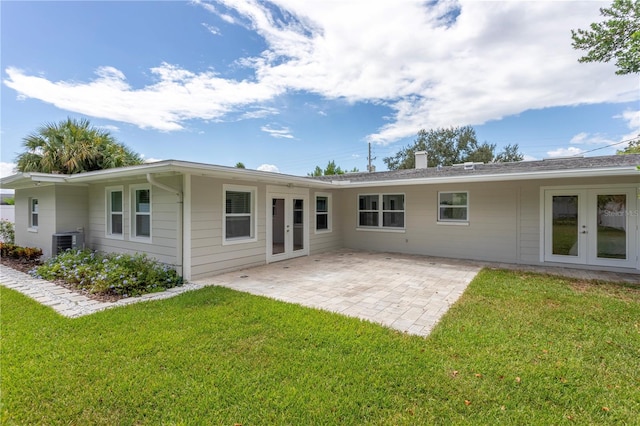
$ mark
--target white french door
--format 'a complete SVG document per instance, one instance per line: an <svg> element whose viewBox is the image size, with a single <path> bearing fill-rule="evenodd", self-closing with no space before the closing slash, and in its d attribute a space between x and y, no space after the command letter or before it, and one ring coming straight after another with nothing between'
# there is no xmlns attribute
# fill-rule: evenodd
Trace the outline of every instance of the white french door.
<svg viewBox="0 0 640 426"><path fill-rule="evenodd" d="M301 256L308 255L309 251L308 237L309 233L308 212L309 208L308 201L308 190L299 189L275 188L270 188L267 194L267 261L271 262Z"/></svg>
<svg viewBox="0 0 640 426"><path fill-rule="evenodd" d="M637 203L636 188L619 188L555 189L545 189L544 234L544 261L605 266L635 267L637 263L636 253L637 247Z"/></svg>

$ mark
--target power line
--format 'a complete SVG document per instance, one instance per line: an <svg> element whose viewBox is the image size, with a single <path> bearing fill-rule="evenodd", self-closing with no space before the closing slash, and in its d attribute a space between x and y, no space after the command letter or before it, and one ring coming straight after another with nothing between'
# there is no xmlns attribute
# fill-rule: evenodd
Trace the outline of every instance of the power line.
<svg viewBox="0 0 640 426"><path fill-rule="evenodd" d="M614 143L604 146L581 152L577 154L573 155L574 156L580 156L584 154L596 151L625 143L631 142L639 138L640 136L640 135L636 137L629 139Z"/></svg>

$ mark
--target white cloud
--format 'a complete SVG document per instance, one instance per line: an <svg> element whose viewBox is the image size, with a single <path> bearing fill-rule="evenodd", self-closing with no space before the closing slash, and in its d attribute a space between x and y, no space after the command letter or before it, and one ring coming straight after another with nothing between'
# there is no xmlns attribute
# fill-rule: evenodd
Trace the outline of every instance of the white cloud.
<svg viewBox="0 0 640 426"><path fill-rule="evenodd" d="M581 132L570 139L570 144L583 145L606 145L611 144L616 142L600 134L590 134L585 132Z"/></svg>
<svg viewBox="0 0 640 426"><path fill-rule="evenodd" d="M550 158L561 157L565 157L576 156L581 154L585 151L584 150L574 147L570 147L566 148L559 148L555 150L550 151L546 151Z"/></svg>
<svg viewBox="0 0 640 426"><path fill-rule="evenodd" d="M256 169L260 171L265 171L270 172L279 173L279 169L276 165L266 164L262 164Z"/></svg>
<svg viewBox="0 0 640 426"><path fill-rule="evenodd" d="M635 111L631 110L625 111L622 115L622 117L627 123L628 128L630 129L629 133L623 136L622 140L632 140L640 138L640 110Z"/></svg>
<svg viewBox="0 0 640 426"><path fill-rule="evenodd" d="M159 159L151 157L152 158L146 158L144 159L144 163L152 163L162 161L164 160L160 159Z"/></svg>
<svg viewBox="0 0 640 426"><path fill-rule="evenodd" d="M280 138L293 139L294 137L291 133L289 128L287 127L282 127L278 129L271 128L271 127L267 125L261 127L261 130L276 138Z"/></svg>
<svg viewBox="0 0 640 426"><path fill-rule="evenodd" d="M4 162L0 162L0 177L4 177L12 175L16 173L16 164L14 163Z"/></svg>
<svg viewBox="0 0 640 426"><path fill-rule="evenodd" d="M195 0L194 4L232 24L241 25L262 37L268 47L257 57L239 57L235 63L254 68L254 79L241 81L221 77L213 72L194 72L166 62L150 70L155 80L142 88L131 87L123 73L112 67L99 68L96 79L88 82L50 81L44 76L30 75L14 67L7 68L4 83L18 93L18 97L39 99L66 110L165 131L180 130L189 119L220 120L249 106L256 107L284 93L314 93L326 98L386 105L393 111L386 124L367 137L369 141L385 144L415 134L416 129L460 125L477 125L531 109L571 105L638 100L636 76L615 76L613 64L579 64L576 59L582 55L571 48L570 29L586 27L599 19L599 8L609 2L539 1L506 1L445 0L434 2L403 0L396 2L277 0L270 4L257 0L220 0L213 4Z"/></svg>
<svg viewBox="0 0 640 426"><path fill-rule="evenodd" d="M206 23L202 23L202 24L211 34L216 35L220 35L220 30L217 28L211 25Z"/></svg>
<svg viewBox="0 0 640 426"><path fill-rule="evenodd" d="M110 132L119 132L120 130L121 129L117 126L113 125L102 125L100 126L96 126L96 128L97 128L109 131Z"/></svg>

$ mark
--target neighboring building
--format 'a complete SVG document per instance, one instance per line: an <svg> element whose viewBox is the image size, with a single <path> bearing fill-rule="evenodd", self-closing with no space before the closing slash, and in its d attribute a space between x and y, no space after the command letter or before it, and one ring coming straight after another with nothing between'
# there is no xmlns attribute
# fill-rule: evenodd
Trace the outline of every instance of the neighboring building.
<svg viewBox="0 0 640 426"><path fill-rule="evenodd" d="M566 266L640 273L640 238L638 212L640 185L640 155L558 159L511 163L473 164L426 169L426 159L418 152L418 169L312 178L172 160L67 176L24 172L1 180L2 187L15 189L17 245L41 247L47 257L53 253L52 235L73 232L81 233L88 248L110 252L143 252L177 268L187 280L250 266L342 248L406 253L520 264Z"/></svg>

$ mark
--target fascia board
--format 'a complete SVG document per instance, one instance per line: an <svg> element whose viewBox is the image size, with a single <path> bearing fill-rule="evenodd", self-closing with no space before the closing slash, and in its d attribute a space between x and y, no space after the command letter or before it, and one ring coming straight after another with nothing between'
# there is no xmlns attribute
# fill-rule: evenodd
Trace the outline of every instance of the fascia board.
<svg viewBox="0 0 640 426"><path fill-rule="evenodd" d="M343 187L379 187L413 185L426 185L481 182L512 181L519 180L533 180L567 178L599 177L616 176L638 176L640 179L640 174L635 166L628 166L619 168L568 170L517 173L507 174L476 175L464 176L433 177L413 179L400 179L380 181L353 182L349 181L332 181L334 186Z"/></svg>

